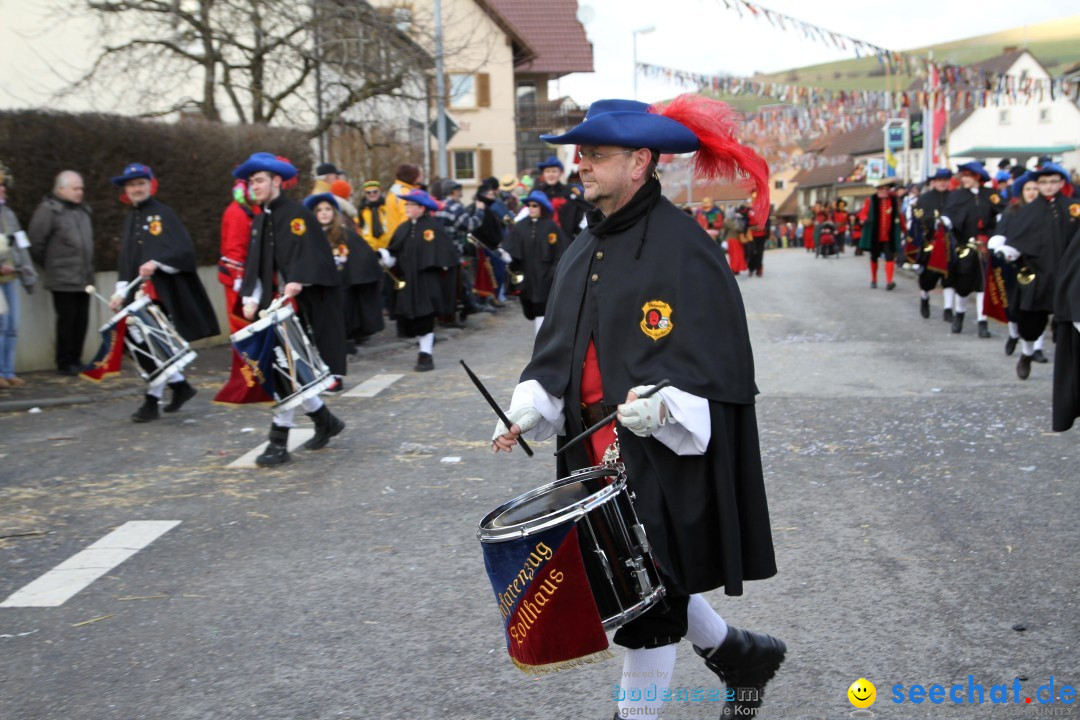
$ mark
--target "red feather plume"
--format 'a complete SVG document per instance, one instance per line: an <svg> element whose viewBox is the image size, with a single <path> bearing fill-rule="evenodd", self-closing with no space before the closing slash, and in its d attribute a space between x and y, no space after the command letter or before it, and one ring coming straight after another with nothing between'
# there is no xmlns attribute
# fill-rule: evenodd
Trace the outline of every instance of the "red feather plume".
<svg viewBox="0 0 1080 720"><path fill-rule="evenodd" d="M701 146L696 155L695 166L695 175L711 180L734 180L738 177L745 179L756 193L753 205L754 214L759 218L767 217L770 205L769 169L767 162L749 147L740 143L736 136L739 120L738 113L725 103L692 94L681 94L665 106L657 105L652 107L650 111L676 121L688 128L699 138Z"/></svg>

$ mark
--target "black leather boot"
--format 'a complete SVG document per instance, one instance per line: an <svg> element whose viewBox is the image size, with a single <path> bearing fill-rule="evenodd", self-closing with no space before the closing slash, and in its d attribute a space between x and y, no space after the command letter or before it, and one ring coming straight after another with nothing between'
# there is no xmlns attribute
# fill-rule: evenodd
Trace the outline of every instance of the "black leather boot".
<svg viewBox="0 0 1080 720"><path fill-rule="evenodd" d="M930 307L929 298L920 300L920 314L924 319L928 319L930 316Z"/></svg>
<svg viewBox="0 0 1080 720"><path fill-rule="evenodd" d="M256 465L260 467L272 467L291 461L287 446L289 428L272 424L268 437L270 441L263 453L256 458Z"/></svg>
<svg viewBox="0 0 1080 720"><path fill-rule="evenodd" d="M304 443L303 447L308 450L316 450L324 448L331 438L341 433L346 427L345 423L330 412L327 406L323 405L316 412L306 414L313 420L315 427L315 435Z"/></svg>
<svg viewBox="0 0 1080 720"><path fill-rule="evenodd" d="M186 402L194 397L197 393L196 389L185 380L173 383L169 383L169 386L172 390L172 396L170 402L163 408L163 412L170 413L175 412L181 408Z"/></svg>
<svg viewBox="0 0 1080 720"><path fill-rule="evenodd" d="M1036 349L1032 356L1033 361L1037 363L1048 363L1049 361L1042 349Z"/></svg>
<svg viewBox="0 0 1080 720"><path fill-rule="evenodd" d="M1005 354L1010 357L1014 352L1019 341L1019 338L1009 337L1006 342L1005 347Z"/></svg>
<svg viewBox="0 0 1080 720"><path fill-rule="evenodd" d="M943 312L943 320L946 322L952 322L954 318L954 314L952 308L946 308Z"/></svg>
<svg viewBox="0 0 1080 720"><path fill-rule="evenodd" d="M152 421L160 418L159 407L159 399L147 393L144 397L144 403L136 412L131 415L131 421L138 423L143 423Z"/></svg>
<svg viewBox="0 0 1080 720"><path fill-rule="evenodd" d="M732 694L732 699L725 701L720 714L721 718L754 717L764 698L764 688L785 659L786 645L781 640L765 634L737 629L729 625L727 635L721 645L711 650L705 650L695 646L694 650L705 659L706 664L721 680Z"/></svg>
<svg viewBox="0 0 1080 720"><path fill-rule="evenodd" d="M1024 355L1022 354L1016 367L1016 372L1018 377L1023 380L1028 379L1031 370L1032 356Z"/></svg>
<svg viewBox="0 0 1080 720"><path fill-rule="evenodd" d="M951 328L951 333L958 334L962 332L963 322L965 313L960 312L956 312L953 320Z"/></svg>
<svg viewBox="0 0 1080 720"><path fill-rule="evenodd" d="M979 320L978 323L978 338L991 338L992 336L988 328L988 320Z"/></svg>
<svg viewBox="0 0 1080 720"><path fill-rule="evenodd" d="M418 372L424 372L434 370L433 356L429 353L419 352L417 363L414 367L414 370Z"/></svg>

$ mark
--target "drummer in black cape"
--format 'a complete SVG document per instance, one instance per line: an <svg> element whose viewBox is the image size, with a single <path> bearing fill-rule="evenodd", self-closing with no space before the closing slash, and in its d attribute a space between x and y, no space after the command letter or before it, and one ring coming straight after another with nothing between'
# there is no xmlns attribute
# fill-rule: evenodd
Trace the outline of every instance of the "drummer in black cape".
<svg viewBox="0 0 1080 720"><path fill-rule="evenodd" d="M125 218L118 260L118 279L115 294L110 301L110 308L115 312L133 300L138 288L131 283L138 277L145 278L142 287L164 310L180 335L188 342L219 334L217 319L209 298L196 272L196 260L194 246L184 226L172 209L156 198L157 182L150 167L140 163L126 165L121 175L112 178L111 182L123 190L122 198L130 202L132 209ZM131 416L132 421L141 423L159 419L159 406L166 382L172 391L171 400L164 408L164 412L175 412L197 393L180 372L175 371L159 383L148 386L142 406ZM129 337L128 342L137 342Z"/></svg>
<svg viewBox="0 0 1080 720"><path fill-rule="evenodd" d="M443 223L428 213L440 209L435 201L426 191L415 189L399 197L404 201L407 220L397 228L383 256L384 263L389 267L397 267L397 276L406 284L392 294L392 317L396 318L399 336L418 338L419 352L414 370L421 372L434 370L433 353L435 317L452 313L452 295L443 292L446 271L458 263L457 251L446 232Z"/></svg>
<svg viewBox="0 0 1080 720"><path fill-rule="evenodd" d="M251 194L264 210L255 218L252 228L252 240L240 292L244 317L254 320L258 311L271 305L277 289L287 298L293 298L302 323L313 335L311 340L333 375L343 376L346 371L344 325L339 287L340 281L329 244L316 218L305 206L281 193L281 183L296 176L297 168L270 153L260 152L252 155L233 171L234 176L248 181ZM303 444L306 450L322 449L345 428L345 423L331 413L319 395L304 400L301 405L315 425L315 435ZM270 429L268 448L255 460L258 466L275 466L291 460L287 445L289 429L295 427L293 407L275 413Z"/></svg>
<svg viewBox="0 0 1080 720"><path fill-rule="evenodd" d="M534 322L535 333L538 333L543 321L557 262L570 243L553 218L553 206L543 192L533 190L524 200L529 215L512 228L504 247L511 258L510 268L512 281L521 277L522 283L512 283L514 288L520 290L520 302L525 317Z"/></svg>
<svg viewBox="0 0 1080 720"><path fill-rule="evenodd" d="M379 253L361 238L354 225L341 210L337 197L331 193L321 193L305 198L304 205L314 213L328 240L341 281L342 306L348 353L355 353L357 344L367 341L371 336L384 328L382 308L381 281L383 276Z"/></svg>
<svg viewBox="0 0 1080 720"><path fill-rule="evenodd" d="M593 102L583 123L562 136L540 136L551 144L578 144L586 199L597 207L587 215L587 226L560 260L541 329L508 411L510 431L500 422L493 437L495 451L509 451L523 432L532 440L558 435L559 446L581 433L591 421L618 407L618 445L635 503L667 588L667 599L617 630L613 641L627 648L620 684L627 686L669 683L676 656L675 645L684 636L732 692L722 710L722 717L755 714L767 683L785 658L786 646L777 638L728 626L699 593L723 587L727 595L741 595L744 581L771 578L776 570L757 434L753 359L741 295L721 249L693 220L664 197L655 170L660 153L696 153L696 174L714 179L746 175L758 191L756 211L764 218L769 204L768 168L764 160L736 140L737 115L724 103L684 94L662 108L624 99ZM558 477L599 462L602 442L580 443L559 456ZM659 714L661 701L619 702L624 714ZM647 400L637 397L665 377L672 384Z"/></svg>

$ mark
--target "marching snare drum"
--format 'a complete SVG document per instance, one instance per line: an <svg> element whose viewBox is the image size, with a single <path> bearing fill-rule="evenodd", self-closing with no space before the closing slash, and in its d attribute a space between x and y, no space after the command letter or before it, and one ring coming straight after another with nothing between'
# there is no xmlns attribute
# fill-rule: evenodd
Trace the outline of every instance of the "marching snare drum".
<svg viewBox="0 0 1080 720"><path fill-rule="evenodd" d="M112 330L123 321L127 326L127 349L139 369L140 376L150 385L162 383L173 373L181 370L198 356L186 341L176 330L161 308L154 303L151 297L141 293L135 300L124 307L105 323L100 330L104 332Z"/></svg>
<svg viewBox="0 0 1080 720"><path fill-rule="evenodd" d="M522 540L561 526L576 525L578 542L590 589L605 630L615 629L639 616L664 596L665 590L656 568L643 527L633 507L624 469L620 463L582 469L566 477L528 492L493 510L480 523L478 537L484 547L485 557L501 543Z"/></svg>
<svg viewBox="0 0 1080 720"><path fill-rule="evenodd" d="M274 408L283 410L297 406L306 399L313 397L334 384L334 379L315 347L310 341L292 307L285 305L270 312L265 316L232 334L230 338L241 358L248 363L256 362L262 375L261 382L275 400ZM267 342L271 345L265 352L248 347L253 340L261 347Z"/></svg>

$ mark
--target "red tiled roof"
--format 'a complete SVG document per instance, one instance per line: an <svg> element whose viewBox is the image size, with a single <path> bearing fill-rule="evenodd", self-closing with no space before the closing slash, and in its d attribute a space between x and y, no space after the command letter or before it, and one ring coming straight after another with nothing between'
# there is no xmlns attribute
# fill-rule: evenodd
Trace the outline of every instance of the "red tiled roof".
<svg viewBox="0 0 1080 720"><path fill-rule="evenodd" d="M723 182L719 183L695 184L693 190L693 202L700 202L704 198L709 197L715 202L746 202L751 191L741 183ZM674 193L668 196L673 203L680 204L687 202L687 194L684 182L682 183Z"/></svg>
<svg viewBox="0 0 1080 720"><path fill-rule="evenodd" d="M557 77L575 72L593 72L593 52L583 27L576 17L578 6L577 0L547 0L541 3L534 0L487 0L514 28L534 52L535 56L514 66L516 72L542 73Z"/></svg>

